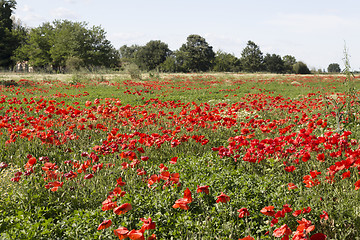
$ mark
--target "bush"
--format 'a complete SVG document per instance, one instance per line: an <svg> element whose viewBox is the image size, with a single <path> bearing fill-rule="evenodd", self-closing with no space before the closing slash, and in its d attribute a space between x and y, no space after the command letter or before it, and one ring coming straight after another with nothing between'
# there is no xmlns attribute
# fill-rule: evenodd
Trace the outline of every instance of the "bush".
<svg viewBox="0 0 360 240"><path fill-rule="evenodd" d="M306 64L300 61L298 62L293 65L293 69L294 73L299 74L310 74L310 71Z"/></svg>
<svg viewBox="0 0 360 240"><path fill-rule="evenodd" d="M130 75L131 79L136 80L141 80L141 72L139 68L136 64L132 63L128 64L125 68L125 69Z"/></svg>
<svg viewBox="0 0 360 240"><path fill-rule="evenodd" d="M66 61L66 69L68 72L72 72L79 71L83 65L83 60L78 57L69 57Z"/></svg>
<svg viewBox="0 0 360 240"><path fill-rule="evenodd" d="M331 73L340 73L341 71L341 69L339 65L340 64L334 63L331 64L330 63L327 69L328 72Z"/></svg>

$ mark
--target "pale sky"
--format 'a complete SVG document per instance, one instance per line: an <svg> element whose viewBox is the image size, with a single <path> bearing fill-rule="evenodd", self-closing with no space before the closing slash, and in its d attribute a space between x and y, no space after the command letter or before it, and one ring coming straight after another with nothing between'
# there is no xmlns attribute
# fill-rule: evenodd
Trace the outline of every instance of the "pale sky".
<svg viewBox="0 0 360 240"><path fill-rule="evenodd" d="M255 42L264 54L293 55L297 60L305 62L309 68L326 69L330 63L339 63L343 70L343 54L345 42L350 56L350 63L353 70L360 70L360 0L354 0L246 0L127 0L105 0L101 1L91 0L17 0L17 8L14 15L29 27L36 27L45 22L51 22L56 19L67 19L73 21L86 22L91 26L101 26L107 33L107 37L117 50L124 44L129 45L133 44L144 45L151 40L160 40L168 44L171 51L180 48L190 34L197 34L205 38L214 51L222 50L239 57L248 40Z"/></svg>

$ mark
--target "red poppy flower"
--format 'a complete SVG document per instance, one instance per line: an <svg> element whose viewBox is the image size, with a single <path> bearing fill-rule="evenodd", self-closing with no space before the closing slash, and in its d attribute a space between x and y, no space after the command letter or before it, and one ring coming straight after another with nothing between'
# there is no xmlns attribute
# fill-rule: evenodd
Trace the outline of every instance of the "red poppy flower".
<svg viewBox="0 0 360 240"><path fill-rule="evenodd" d="M11 178L10 181L15 182L20 182L18 181L22 178L20 177L14 177L16 178Z"/></svg>
<svg viewBox="0 0 360 240"><path fill-rule="evenodd" d="M186 205L192 202L192 198L191 191L187 188L184 192L184 197L180 199L177 200L173 206L173 208L180 208L184 210L188 210L190 206Z"/></svg>
<svg viewBox="0 0 360 240"><path fill-rule="evenodd" d="M53 182L49 182L49 183L45 185L46 190L47 189L51 188L50 190L54 192L58 190L58 188L63 186L63 182L55 181Z"/></svg>
<svg viewBox="0 0 360 240"><path fill-rule="evenodd" d="M146 161L150 158L147 156L142 156L140 157L142 161Z"/></svg>
<svg viewBox="0 0 360 240"><path fill-rule="evenodd" d="M290 228L285 224L283 225L279 228L275 229L273 233L273 236L278 237L282 237L283 235L288 236L292 234L292 232Z"/></svg>
<svg viewBox="0 0 360 240"><path fill-rule="evenodd" d="M122 206L116 207L113 211L114 213L118 215L123 214L131 210L132 209L132 205L128 203L125 203L121 205Z"/></svg>
<svg viewBox="0 0 360 240"><path fill-rule="evenodd" d="M166 172L161 172L161 175L160 173L159 178L165 181L166 181L170 178L170 174L167 170Z"/></svg>
<svg viewBox="0 0 360 240"><path fill-rule="evenodd" d="M141 153L145 153L144 149L142 147L138 147L137 150Z"/></svg>
<svg viewBox="0 0 360 240"><path fill-rule="evenodd" d="M111 210L117 207L117 203L116 201L114 202L110 199L112 198L107 198L106 200L102 202L102 210L104 211Z"/></svg>
<svg viewBox="0 0 360 240"><path fill-rule="evenodd" d="M122 186L124 186L126 183L122 181L122 178L120 177L115 181L117 181L117 185Z"/></svg>
<svg viewBox="0 0 360 240"><path fill-rule="evenodd" d="M291 190L299 188L293 183L288 183L288 189Z"/></svg>
<svg viewBox="0 0 360 240"><path fill-rule="evenodd" d="M133 230L135 229L132 230L127 234L130 239L135 240L145 240L144 236L144 232L141 230Z"/></svg>
<svg viewBox="0 0 360 240"><path fill-rule="evenodd" d="M272 227L276 224L278 223L279 219L277 218L273 218L271 221L271 227Z"/></svg>
<svg viewBox="0 0 360 240"><path fill-rule="evenodd" d="M8 167L8 164L4 162L1 162L0 165L0 169L4 169L4 168Z"/></svg>
<svg viewBox="0 0 360 240"><path fill-rule="evenodd" d="M84 179L90 179L94 177L94 175L92 174L88 174L84 176Z"/></svg>
<svg viewBox="0 0 360 240"><path fill-rule="evenodd" d="M264 214L265 215L269 216L273 216L275 215L274 206L266 206L268 207L264 207L260 212Z"/></svg>
<svg viewBox="0 0 360 240"><path fill-rule="evenodd" d="M246 208L242 208L236 211L240 212L239 213L239 218L244 218L242 217L249 216L250 215L248 209Z"/></svg>
<svg viewBox="0 0 360 240"><path fill-rule="evenodd" d="M179 181L179 173L172 173L170 178L170 182L171 181L174 183L178 183Z"/></svg>
<svg viewBox="0 0 360 240"><path fill-rule="evenodd" d="M256 240L254 238L249 235L250 236L248 236L244 238L238 239L241 240Z"/></svg>
<svg viewBox="0 0 360 240"><path fill-rule="evenodd" d="M204 192L205 194L209 194L209 188L208 190L209 186L207 185L205 186L197 186L197 193Z"/></svg>
<svg viewBox="0 0 360 240"><path fill-rule="evenodd" d="M327 238L327 236L322 233L317 233L313 235L310 237L310 240L326 240Z"/></svg>
<svg viewBox="0 0 360 240"><path fill-rule="evenodd" d="M320 217L321 219L328 220L328 213L325 211L322 212L325 214L321 214Z"/></svg>
<svg viewBox="0 0 360 240"><path fill-rule="evenodd" d="M177 162L178 157L173 157L170 161L169 163L172 164L176 164Z"/></svg>
<svg viewBox="0 0 360 240"><path fill-rule="evenodd" d="M147 172L143 169L137 169L137 175L141 176L142 175L146 175Z"/></svg>
<svg viewBox="0 0 360 240"><path fill-rule="evenodd" d="M342 179L349 178L351 176L351 172L349 171L345 171L347 172L342 173Z"/></svg>
<svg viewBox="0 0 360 240"><path fill-rule="evenodd" d="M110 194L112 195L116 195L120 197L122 197L127 193L124 191L122 191L120 187L118 187L114 188L114 189Z"/></svg>
<svg viewBox="0 0 360 240"><path fill-rule="evenodd" d="M91 106L92 102L90 101L86 101L85 106L87 107Z"/></svg>
<svg viewBox="0 0 360 240"><path fill-rule="evenodd" d="M288 172L292 172L297 168L293 166L287 166L286 168L285 166L285 171Z"/></svg>
<svg viewBox="0 0 360 240"><path fill-rule="evenodd" d="M148 240L156 240L156 236L157 235L153 234L146 239Z"/></svg>
<svg viewBox="0 0 360 240"><path fill-rule="evenodd" d="M300 232L304 232L309 233L315 229L315 226L313 225L311 225L311 221L309 221L304 218L302 220L298 220L299 226L297 227L297 231Z"/></svg>
<svg viewBox="0 0 360 240"><path fill-rule="evenodd" d="M321 153L317 155L317 160L321 162L324 162L325 158L325 157L324 153Z"/></svg>
<svg viewBox="0 0 360 240"><path fill-rule="evenodd" d="M154 229L156 228L156 224L153 222L152 221L151 217L147 218L149 219L141 218L140 219L142 222L143 220L143 225L141 229L143 230L147 230Z"/></svg>
<svg viewBox="0 0 360 240"><path fill-rule="evenodd" d="M305 208L301 211L304 213L310 213L312 209L310 208L312 207L309 207Z"/></svg>
<svg viewBox="0 0 360 240"><path fill-rule="evenodd" d="M297 210L295 211L291 214L295 217L299 216L301 214L302 210Z"/></svg>
<svg viewBox="0 0 360 240"><path fill-rule="evenodd" d="M226 203L230 201L230 197L225 194L222 192L221 193L218 197L217 195L217 198L216 203L223 202L221 203Z"/></svg>
<svg viewBox="0 0 360 240"><path fill-rule="evenodd" d="M114 230L114 234L119 237L120 240L125 239L128 237L129 230L128 229L124 227L120 227L120 228Z"/></svg>
<svg viewBox="0 0 360 240"><path fill-rule="evenodd" d="M111 226L112 225L112 221L110 220L105 220L99 225L97 230L100 230L105 229Z"/></svg>
<svg viewBox="0 0 360 240"><path fill-rule="evenodd" d="M354 184L355 186L355 190L356 190L360 189L360 180L359 180Z"/></svg>

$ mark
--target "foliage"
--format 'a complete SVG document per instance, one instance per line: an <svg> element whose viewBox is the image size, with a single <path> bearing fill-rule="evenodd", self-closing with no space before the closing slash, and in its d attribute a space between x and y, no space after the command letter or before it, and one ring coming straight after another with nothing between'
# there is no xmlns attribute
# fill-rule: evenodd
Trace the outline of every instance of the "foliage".
<svg viewBox="0 0 360 240"><path fill-rule="evenodd" d="M68 57L65 64L67 72L74 72L79 71L83 66L84 68L84 63L82 59L78 57L75 57L72 56Z"/></svg>
<svg viewBox="0 0 360 240"><path fill-rule="evenodd" d="M242 69L247 72L255 72L262 71L263 69L263 54L260 49L254 42L249 40L246 47L243 50L241 54L241 59Z"/></svg>
<svg viewBox="0 0 360 240"><path fill-rule="evenodd" d="M66 20L57 20L52 23L45 23L41 26L31 29L28 36L28 42L17 49L14 58L18 60L29 60L31 65L40 68L45 68L51 65L54 70L59 71L65 71L67 60L74 57L79 59L90 69L95 66L104 66L109 68L114 67L118 64L118 57L116 52L109 41L106 39L105 32L101 27L94 26L90 28L87 27L87 23L81 22L73 22Z"/></svg>
<svg viewBox="0 0 360 240"><path fill-rule="evenodd" d="M179 63L179 69L185 72L197 72L201 71L203 72L207 71L211 69L212 63L215 57L215 53L213 51L212 47L208 44L204 38L198 35L193 34L187 37L187 42L181 46L179 50L175 52L177 65Z"/></svg>
<svg viewBox="0 0 360 240"><path fill-rule="evenodd" d="M139 67L134 63L128 63L130 64L126 65L125 69L129 74L131 78L131 79L136 80L141 80L141 71Z"/></svg>
<svg viewBox="0 0 360 240"><path fill-rule="evenodd" d="M305 234L304 238L313 239L323 233L329 239L355 239L360 234L359 199L360 182L358 173L359 137L358 125L347 124L354 120L345 117L339 122L344 131L336 132L336 111L346 116L346 106L340 111L323 97L335 98L340 103L349 101L355 118L360 120L358 95L351 96L349 89L359 86L356 75L344 83L344 76L284 75L248 74L210 75L166 74L162 78L145 81L126 80L114 82L103 79L74 79L71 83L52 80L37 81L22 79L6 86L0 86L0 200L0 239L115 239L114 230L124 226L123 233L128 237L136 231L146 239L154 233L157 239L240 239L250 235L256 239L272 239L286 233L285 239ZM115 210L110 207L114 201L120 207Z"/></svg>
<svg viewBox="0 0 360 240"><path fill-rule="evenodd" d="M293 69L294 73L299 74L309 74L310 72L310 71L305 63L304 63L300 61L298 62L293 65Z"/></svg>
<svg viewBox="0 0 360 240"><path fill-rule="evenodd" d="M132 45L130 46L124 45L120 47L119 52L120 58L122 63L136 62L135 61L135 57L137 53L141 48L141 46L137 45Z"/></svg>
<svg viewBox="0 0 360 240"><path fill-rule="evenodd" d="M12 13L16 6L16 0L1 0L0 3L0 67L10 67L13 63L11 58L15 49L19 46L20 40L17 34L13 29L13 21L11 18Z"/></svg>
<svg viewBox="0 0 360 240"><path fill-rule="evenodd" d="M161 65L171 53L170 49L169 49L167 44L162 42L159 40L156 41L152 40L154 41L149 41L146 45L142 47L136 52L135 57L135 61L142 70L150 71L155 69L159 67L160 63Z"/></svg>
<svg viewBox="0 0 360 240"><path fill-rule="evenodd" d="M54 30L53 26L49 23L45 23L41 26L36 28L31 29L28 35L26 44L23 45L17 49L16 49L14 58L18 61L29 61L32 66L40 68L45 68L49 66L52 62L50 51L52 46L51 42L54 37Z"/></svg>
<svg viewBox="0 0 360 240"><path fill-rule="evenodd" d="M330 73L340 73L341 71L341 69L338 63L332 63L328 65L327 71Z"/></svg>
<svg viewBox="0 0 360 240"><path fill-rule="evenodd" d="M239 59L237 58L232 54L224 52L220 50L216 52L213 69L213 71L218 72L240 72L241 70L241 64Z"/></svg>
<svg viewBox="0 0 360 240"><path fill-rule="evenodd" d="M179 65L177 64L176 55L175 53L171 54L172 55L167 56L164 62L160 64L159 68L162 72L166 72L171 73L179 72Z"/></svg>
<svg viewBox="0 0 360 240"><path fill-rule="evenodd" d="M288 73L292 73L293 71L293 67L296 63L296 58L294 56L288 55L286 55L282 58L284 62L285 71Z"/></svg>
<svg viewBox="0 0 360 240"><path fill-rule="evenodd" d="M266 70L267 71L273 73L282 73L285 71L285 67L284 62L281 57L281 56L275 54L269 55L271 54L266 54L264 58L264 66Z"/></svg>

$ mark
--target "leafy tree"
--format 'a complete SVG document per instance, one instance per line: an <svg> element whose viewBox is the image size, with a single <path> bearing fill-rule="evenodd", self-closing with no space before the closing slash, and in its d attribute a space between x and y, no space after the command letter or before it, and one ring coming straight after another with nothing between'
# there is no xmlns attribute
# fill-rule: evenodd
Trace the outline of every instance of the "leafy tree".
<svg viewBox="0 0 360 240"><path fill-rule="evenodd" d="M87 29L85 27L85 23L73 22L67 20L63 21L57 21L59 20L53 22L54 30L51 39L52 46L49 51L52 60L51 64L53 65L55 69L61 69L61 67L66 67L66 62L68 58L73 57L78 57L82 59L81 55L83 55L87 50L87 43L85 42L87 33Z"/></svg>
<svg viewBox="0 0 360 240"><path fill-rule="evenodd" d="M177 64L179 64L182 71L189 72L207 71L210 70L213 61L215 57L215 54L212 48L206 41L203 37L194 34L187 37L187 42L181 46L179 50L176 53Z"/></svg>
<svg viewBox="0 0 360 240"><path fill-rule="evenodd" d="M237 72L241 70L241 64L239 59L237 58L232 54L223 52L224 51L218 50L216 53L215 57L213 70L217 72Z"/></svg>
<svg viewBox="0 0 360 240"><path fill-rule="evenodd" d="M285 69L284 61L282 60L281 56L275 54L269 55L271 54L266 54L266 56L264 58L264 66L266 70L267 71L273 73L283 73Z"/></svg>
<svg viewBox="0 0 360 240"><path fill-rule="evenodd" d="M293 69L294 73L299 74L309 74L310 72L310 71L306 64L300 61L298 62L293 65Z"/></svg>
<svg viewBox="0 0 360 240"><path fill-rule="evenodd" d="M8 67L12 65L11 57L14 51L18 47L19 43L17 36L12 33L13 27L13 22L11 18L12 13L16 6L16 0L0 0L0 67Z"/></svg>
<svg viewBox="0 0 360 240"><path fill-rule="evenodd" d="M330 73L337 73L341 72L341 69L338 63L332 63L328 65L327 71Z"/></svg>
<svg viewBox="0 0 360 240"><path fill-rule="evenodd" d="M292 73L293 71L293 67L295 63L296 65L296 58L294 56L288 55L286 55L282 58L284 62L284 67L286 72L288 73Z"/></svg>
<svg viewBox="0 0 360 240"><path fill-rule="evenodd" d="M241 62L243 70L249 72L255 72L263 70L263 54L260 49L254 42L250 41L248 41L247 45L243 50L241 54Z"/></svg>
<svg viewBox="0 0 360 240"><path fill-rule="evenodd" d="M120 47L119 52L120 58L123 63L130 62L134 62L135 60L135 56L137 53L141 48L141 46L137 45L130 45L132 46L122 45L124 46Z"/></svg>
<svg viewBox="0 0 360 240"><path fill-rule="evenodd" d="M28 34L27 40L26 44L24 44L17 49L16 49L14 58L18 61L29 61L32 66L39 68L46 68L52 64L52 60L50 52L52 45L53 38L54 32L54 27L49 23L43 23L42 25L36 28L32 28Z"/></svg>
<svg viewBox="0 0 360 240"><path fill-rule="evenodd" d="M58 20L51 23L45 23L39 27L31 29L28 38L27 44L22 45L16 52L16 59L28 60L34 66L44 68L51 65L54 70L64 70L67 64L72 63L76 60L77 64L82 63L82 65L90 68L95 67L112 67L117 64L118 60L117 52L112 46L110 42L106 39L105 32L101 27L96 27L88 28L87 23L79 22L73 22L66 20Z"/></svg>
<svg viewBox="0 0 360 240"><path fill-rule="evenodd" d="M152 41L148 42L145 46L141 47L135 56L135 61L141 69L149 71L155 69L162 63L166 60L166 58L171 52L167 44L158 40L156 41Z"/></svg>
<svg viewBox="0 0 360 240"><path fill-rule="evenodd" d="M179 70L179 66L176 61L176 54L174 53L166 57L165 61L164 62L160 64L159 69L160 67L160 71L164 72L168 72L172 73L180 71Z"/></svg>

